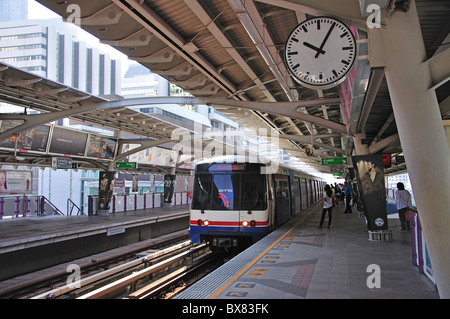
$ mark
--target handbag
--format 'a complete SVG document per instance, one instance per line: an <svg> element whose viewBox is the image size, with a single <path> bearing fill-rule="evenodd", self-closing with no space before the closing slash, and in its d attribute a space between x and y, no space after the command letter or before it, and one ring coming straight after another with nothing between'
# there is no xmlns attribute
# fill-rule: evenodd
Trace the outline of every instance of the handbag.
<svg viewBox="0 0 450 319"><path fill-rule="evenodd" d="M411 217L411 212L409 209L405 211L404 216L405 214L405 219L406 221L410 221Z"/></svg>

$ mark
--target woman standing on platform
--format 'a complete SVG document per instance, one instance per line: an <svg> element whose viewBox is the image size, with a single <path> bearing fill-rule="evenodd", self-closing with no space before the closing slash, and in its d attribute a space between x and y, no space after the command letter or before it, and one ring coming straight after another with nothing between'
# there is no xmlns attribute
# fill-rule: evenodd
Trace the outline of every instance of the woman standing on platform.
<svg viewBox="0 0 450 319"><path fill-rule="evenodd" d="M327 184L324 189L324 194L323 192L324 200L323 209L320 224L319 223L319 228L323 228L322 227L327 210L328 212L328 228L332 227L331 226L332 216L333 198L333 194L330 186Z"/></svg>
<svg viewBox="0 0 450 319"><path fill-rule="evenodd" d="M401 225L401 231L405 232L406 231L411 231L410 220L405 218L405 212L409 210L409 209L412 205L411 200L411 195L406 189L405 191L404 184L400 182L397 185L398 190L396 193L396 201L398 213Z"/></svg>

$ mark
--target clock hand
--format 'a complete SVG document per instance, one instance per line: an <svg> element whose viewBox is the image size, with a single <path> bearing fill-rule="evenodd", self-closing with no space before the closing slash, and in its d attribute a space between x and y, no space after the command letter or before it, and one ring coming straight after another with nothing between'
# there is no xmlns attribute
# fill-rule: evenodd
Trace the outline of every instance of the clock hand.
<svg viewBox="0 0 450 319"><path fill-rule="evenodd" d="M320 47L320 50L322 50L331 33L335 26L335 25L334 21L330 28L323 41ZM315 58L319 58L318 57L321 52L320 51L316 51L318 52L316 53Z"/></svg>
<svg viewBox="0 0 450 319"><path fill-rule="evenodd" d="M316 47L313 45L307 42L303 42L303 43L305 46L310 48L316 51L318 52L316 53L320 53L325 54L325 51Z"/></svg>

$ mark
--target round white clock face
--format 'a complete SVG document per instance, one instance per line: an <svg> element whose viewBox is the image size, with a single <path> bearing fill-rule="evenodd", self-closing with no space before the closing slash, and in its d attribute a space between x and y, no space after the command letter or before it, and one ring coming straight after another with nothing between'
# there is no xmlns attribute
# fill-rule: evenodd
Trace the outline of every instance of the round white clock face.
<svg viewBox="0 0 450 319"><path fill-rule="evenodd" d="M356 59L356 41L350 29L343 23L335 19L327 17L317 17L305 21L300 24L292 31L287 40L285 48L285 61L289 71L296 81L306 87L316 89L325 89L333 87L342 82L352 68Z"/></svg>

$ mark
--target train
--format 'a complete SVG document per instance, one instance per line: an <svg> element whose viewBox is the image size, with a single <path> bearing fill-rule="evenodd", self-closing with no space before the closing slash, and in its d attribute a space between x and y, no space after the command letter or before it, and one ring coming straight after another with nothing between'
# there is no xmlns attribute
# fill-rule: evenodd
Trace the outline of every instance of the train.
<svg viewBox="0 0 450 319"><path fill-rule="evenodd" d="M268 164L257 160L240 159L235 156L226 156L200 161L195 167L194 182L190 210L189 235L192 243L208 242L213 251L226 250L237 250L247 247L262 238L281 225L299 214L317 201L323 199L323 189L326 183L322 179L282 165L277 165L275 169Z"/></svg>

